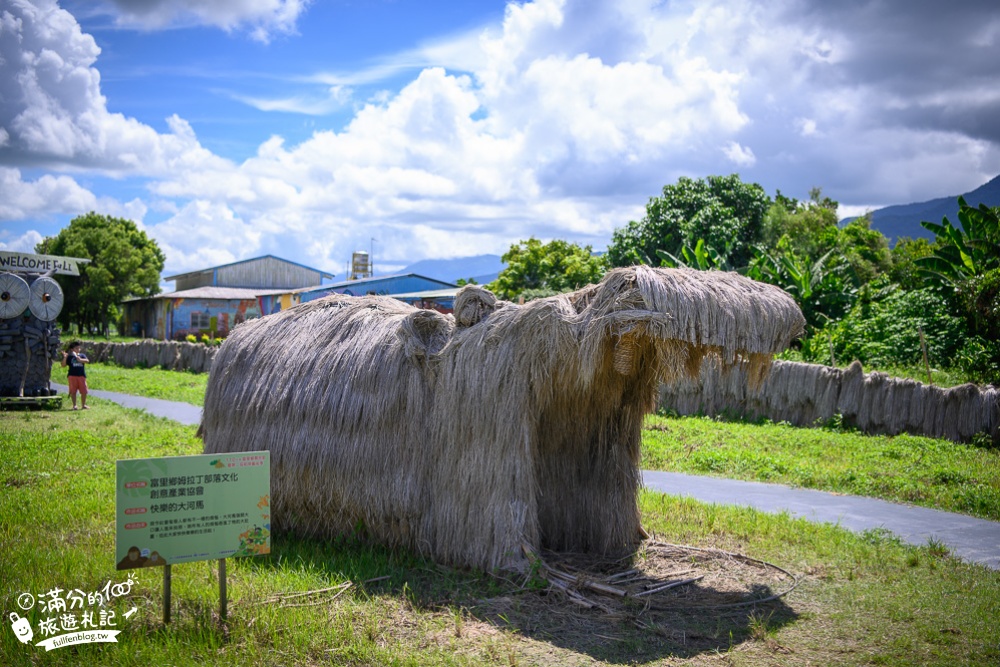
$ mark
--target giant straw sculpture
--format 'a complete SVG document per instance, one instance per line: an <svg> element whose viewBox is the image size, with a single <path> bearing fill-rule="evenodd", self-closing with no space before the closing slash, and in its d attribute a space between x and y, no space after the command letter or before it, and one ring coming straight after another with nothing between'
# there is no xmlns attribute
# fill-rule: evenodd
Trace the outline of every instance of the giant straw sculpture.
<svg viewBox="0 0 1000 667"><path fill-rule="evenodd" d="M456 296L454 316L414 308L390 298L330 296L236 327L217 354L208 385L201 431L207 453L270 450L272 465L272 520L274 529L327 538L362 528L371 539L388 545L409 547L442 562L486 568L523 566L525 547L620 555L635 547L641 532L636 496L640 485L639 450L643 414L655 408L659 382L697 374L702 357L714 353L726 366L745 365L752 383L762 381L773 355L801 333L804 321L794 301L780 289L728 273L634 267L613 270L598 284L570 293L518 305L502 302L480 286L467 286Z"/></svg>

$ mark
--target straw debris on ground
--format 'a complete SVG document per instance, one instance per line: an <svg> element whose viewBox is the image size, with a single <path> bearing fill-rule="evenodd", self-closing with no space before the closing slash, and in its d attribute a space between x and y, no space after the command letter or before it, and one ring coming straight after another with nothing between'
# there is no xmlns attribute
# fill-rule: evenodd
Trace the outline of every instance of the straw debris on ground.
<svg viewBox="0 0 1000 667"><path fill-rule="evenodd" d="M548 553L537 559L541 575L554 591L564 593L569 601L585 608L596 608L610 614L627 615L636 610L692 611L709 609L716 610L761 605L778 599L793 591L798 582L797 578L782 567L744 555L725 551L649 540L643 544L635 556L627 561L630 569L622 569L623 560L595 562L593 556L584 554Z"/></svg>

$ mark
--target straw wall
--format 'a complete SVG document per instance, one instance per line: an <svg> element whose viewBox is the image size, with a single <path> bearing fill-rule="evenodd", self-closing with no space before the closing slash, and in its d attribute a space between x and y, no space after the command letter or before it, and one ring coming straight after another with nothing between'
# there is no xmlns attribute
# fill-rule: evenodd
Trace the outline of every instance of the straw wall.
<svg viewBox="0 0 1000 667"><path fill-rule="evenodd" d="M845 369L793 362L775 361L766 380L756 389L749 387L744 373L738 367L727 373L717 363L707 359L702 365L699 377L660 387L660 406L683 415L698 414L742 416L753 419L764 418L774 421L786 421L797 426L811 426L841 414L845 424L855 426L866 433L895 435L903 432L968 442L976 433L988 433L996 443L1000 440L1000 389L990 386L982 388L969 384L946 389L907 379L893 378L877 371L866 375L858 361Z"/></svg>
<svg viewBox="0 0 1000 667"><path fill-rule="evenodd" d="M123 367L130 368L139 366L149 368L160 367L168 370L189 371L200 373L210 371L217 348L195 343L172 341L143 340L130 343L121 343L86 341L83 348L92 362L111 362Z"/></svg>

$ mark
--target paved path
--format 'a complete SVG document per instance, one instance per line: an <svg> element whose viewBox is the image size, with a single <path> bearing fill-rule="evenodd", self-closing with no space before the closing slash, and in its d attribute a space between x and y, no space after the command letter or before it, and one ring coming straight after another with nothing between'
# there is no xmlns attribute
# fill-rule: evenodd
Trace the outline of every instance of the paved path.
<svg viewBox="0 0 1000 667"><path fill-rule="evenodd" d="M943 542L956 556L1000 571L1000 523L922 507L899 504L881 500L777 485L657 471L643 471L643 482L648 489L671 494L691 497L702 502L747 506L766 512L787 511L790 515L817 522L832 523L856 532L879 528L890 530L904 541L916 545L926 545L930 538ZM188 404L134 396L99 390L90 390L91 395L190 425L200 424L201 408ZM66 386L52 383L62 394L68 390Z"/></svg>
<svg viewBox="0 0 1000 667"><path fill-rule="evenodd" d="M190 404L124 394L100 390L89 389L88 395L115 402L125 407L140 409L156 416L168 418L186 425L196 425L200 423L201 417L201 408ZM54 388L60 393L68 393L68 386L52 382L50 386ZM71 404L67 401L64 405L68 408Z"/></svg>
<svg viewBox="0 0 1000 667"><path fill-rule="evenodd" d="M943 542L956 556L1000 570L1000 523L923 507L899 504L883 500L768 484L656 471L643 471L643 480L647 488L675 495L688 496L703 502L748 506L767 512L787 511L790 515L817 522L832 523L856 532L879 528L889 529L906 543L925 546L931 538Z"/></svg>

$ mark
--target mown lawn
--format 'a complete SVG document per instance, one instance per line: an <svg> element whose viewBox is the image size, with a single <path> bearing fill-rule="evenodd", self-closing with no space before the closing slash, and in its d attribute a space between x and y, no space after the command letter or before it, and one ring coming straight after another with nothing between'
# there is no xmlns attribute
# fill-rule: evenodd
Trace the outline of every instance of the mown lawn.
<svg viewBox="0 0 1000 667"><path fill-rule="evenodd" d="M168 371L158 368L142 369L134 368L130 369L107 363L89 363L86 368L88 388L188 403L202 407L209 374L185 372ZM67 385L67 369L56 362L52 367L51 381Z"/></svg>
<svg viewBox="0 0 1000 667"><path fill-rule="evenodd" d="M1000 521L1000 450L982 448L943 440L906 435L872 436L832 429L808 429L779 424L752 424L694 417L672 418L650 415L644 424L642 464L643 468L777 483L912 503Z"/></svg>
<svg viewBox="0 0 1000 667"><path fill-rule="evenodd" d="M1000 663L1000 573L954 560L937 549L908 547L878 532L858 535L827 525L645 492L641 499L644 526L660 540L738 552L779 564L802 580L788 597L753 608L724 609L678 608L668 620L637 604L616 616L576 606L532 579L441 567L407 552L390 551L353 538L325 541L276 536L270 556L229 560L229 629L218 626L215 563L192 563L173 567L173 621L162 626L162 571L139 570L133 592L113 603L121 631L119 643L59 648L49 652L19 643L10 629L0 630L0 665L627 665L987 665ZM199 453L194 430L96 399L90 411L0 412L0 550L0 603L5 614L17 610L21 594L41 595L53 589L93 591L126 578L114 569L114 463L115 459ZM345 585L347 590L292 598L287 596ZM41 610L22 611L38 634ZM132 605L139 609L129 620L122 617Z"/></svg>

